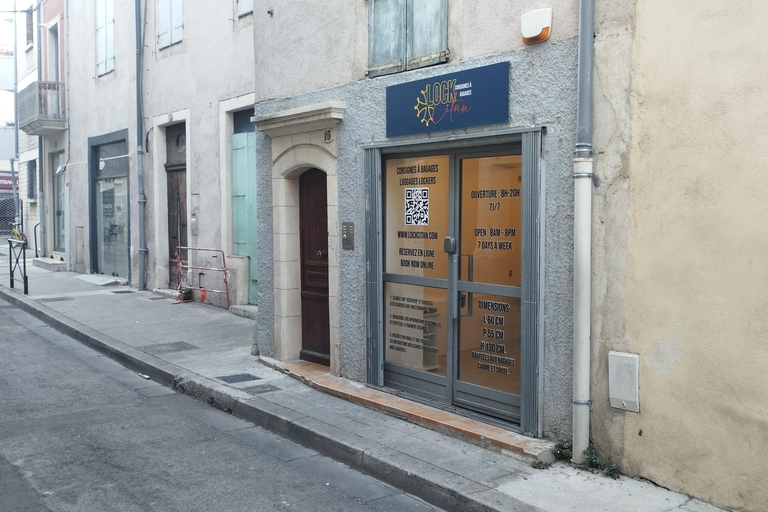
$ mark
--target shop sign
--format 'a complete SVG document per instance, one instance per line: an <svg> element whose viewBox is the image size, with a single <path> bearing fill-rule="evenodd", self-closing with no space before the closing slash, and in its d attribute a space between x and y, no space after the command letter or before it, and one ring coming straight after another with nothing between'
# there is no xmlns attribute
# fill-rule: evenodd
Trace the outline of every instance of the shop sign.
<svg viewBox="0 0 768 512"><path fill-rule="evenodd" d="M12 184L11 173L0 173L0 190L10 190L13 188ZM19 179L16 175L16 184L17 190L19 185Z"/></svg>
<svg viewBox="0 0 768 512"><path fill-rule="evenodd" d="M387 137L393 137L458 129L495 124L507 123L509 118L509 62L500 63L388 87L386 94L386 123Z"/></svg>

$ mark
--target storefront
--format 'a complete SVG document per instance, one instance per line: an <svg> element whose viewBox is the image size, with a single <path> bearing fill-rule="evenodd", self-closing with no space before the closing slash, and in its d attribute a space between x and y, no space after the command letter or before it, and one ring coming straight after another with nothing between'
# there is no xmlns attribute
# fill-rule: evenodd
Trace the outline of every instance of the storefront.
<svg viewBox="0 0 768 512"><path fill-rule="evenodd" d="M368 382L447 405L462 407L521 425L525 431L536 430L536 402L538 290L539 152L541 133L540 127L403 143L383 143L366 148L369 203L379 206L370 208L367 223L367 306L369 324L375 326L368 338ZM387 93L387 135L431 132L508 122L508 62L390 87ZM402 110L415 100L416 116Z"/></svg>
<svg viewBox="0 0 768 512"><path fill-rule="evenodd" d="M560 82L525 83L528 54L520 52L461 69L431 68L410 77L389 77L361 82L291 101L295 102L256 105L257 167L260 224L273 229L260 233L260 301L256 343L259 353L285 361L301 359L328 364L332 373L412 399L489 421L533 436L552 435L569 426L570 380L558 367L568 355L571 274L568 270L572 227L565 213L573 210L566 179L545 180L551 169L568 177L569 154L559 150L569 144L572 131L571 97L559 93ZM531 112L555 122L535 124ZM553 125L557 144L547 143ZM544 202L548 186L554 193L550 202ZM512 92L512 82L525 85ZM308 177L318 178L308 187Z"/></svg>

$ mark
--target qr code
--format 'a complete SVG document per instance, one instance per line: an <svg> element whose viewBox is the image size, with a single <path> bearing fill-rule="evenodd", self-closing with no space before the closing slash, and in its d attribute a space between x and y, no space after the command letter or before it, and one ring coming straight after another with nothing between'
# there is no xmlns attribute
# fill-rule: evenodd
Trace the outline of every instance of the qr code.
<svg viewBox="0 0 768 512"><path fill-rule="evenodd" d="M425 226L429 224L429 188L421 188L419 189L405 189L405 225L423 225Z"/></svg>

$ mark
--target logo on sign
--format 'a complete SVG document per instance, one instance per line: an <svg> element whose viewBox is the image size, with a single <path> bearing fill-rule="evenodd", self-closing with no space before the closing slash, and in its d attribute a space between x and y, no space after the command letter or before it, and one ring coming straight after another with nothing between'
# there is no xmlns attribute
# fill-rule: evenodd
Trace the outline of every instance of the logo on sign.
<svg viewBox="0 0 768 512"><path fill-rule="evenodd" d="M426 85L425 89L420 90L420 97L416 97L416 104L414 108L417 117L428 127L430 123L438 124L446 118L452 122L454 113L461 114L469 112L472 108L465 104L463 98L472 94L472 83L468 82L457 85L455 78Z"/></svg>

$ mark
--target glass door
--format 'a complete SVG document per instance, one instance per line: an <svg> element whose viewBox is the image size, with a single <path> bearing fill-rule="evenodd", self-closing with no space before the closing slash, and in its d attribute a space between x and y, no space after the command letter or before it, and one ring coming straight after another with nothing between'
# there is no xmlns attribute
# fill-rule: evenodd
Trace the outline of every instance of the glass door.
<svg viewBox="0 0 768 512"><path fill-rule="evenodd" d="M58 170L62 153L57 153L52 156L52 164L51 168L54 170L53 183L53 200L54 228L53 232L54 246L55 251L65 252L65 230L66 222L65 199L65 170Z"/></svg>
<svg viewBox="0 0 768 512"><path fill-rule="evenodd" d="M100 273L118 277L128 278L129 267L128 248L128 202L127 177L101 179L97 181L96 205L97 213L96 223L97 233L97 248Z"/></svg>
<svg viewBox="0 0 768 512"><path fill-rule="evenodd" d="M385 383L412 393L443 401L449 400L448 381L452 359L450 352L451 320L448 307L448 289L449 261L443 249L443 239L449 235L450 185L450 158L447 154L407 158L394 158L386 161L385 171L384 336Z"/></svg>
<svg viewBox="0 0 768 512"><path fill-rule="evenodd" d="M459 312L457 336L457 365L454 400L457 404L519 422L521 383L521 346L522 208L522 163L520 155L504 155L495 157L465 158L459 160L460 185L458 194L459 274L456 288Z"/></svg>
<svg viewBox="0 0 768 512"><path fill-rule="evenodd" d="M471 410L523 425L527 432L535 425L538 291L538 177L535 144L528 144L530 154L524 152L522 144L511 143L501 150L497 149L385 158L382 163L383 293L382 321L384 385L414 395Z"/></svg>

